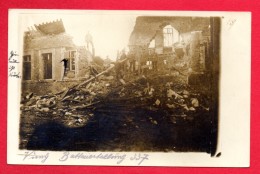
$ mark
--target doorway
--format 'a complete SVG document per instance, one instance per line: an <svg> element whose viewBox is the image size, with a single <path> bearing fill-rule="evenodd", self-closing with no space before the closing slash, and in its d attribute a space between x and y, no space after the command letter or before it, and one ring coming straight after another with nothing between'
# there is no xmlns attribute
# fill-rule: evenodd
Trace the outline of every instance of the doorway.
<svg viewBox="0 0 260 174"><path fill-rule="evenodd" d="M43 61L43 68L44 72L43 70L44 79L52 79L52 53L44 53L43 55L42 53Z"/></svg>

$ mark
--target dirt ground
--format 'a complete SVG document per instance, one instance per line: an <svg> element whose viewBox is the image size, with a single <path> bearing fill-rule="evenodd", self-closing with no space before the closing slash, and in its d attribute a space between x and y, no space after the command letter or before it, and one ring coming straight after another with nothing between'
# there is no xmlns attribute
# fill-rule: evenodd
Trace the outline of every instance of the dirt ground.
<svg viewBox="0 0 260 174"><path fill-rule="evenodd" d="M34 93L35 100L30 99L23 101L21 107L20 130L20 149L41 150L62 150L85 151L161 151L166 152L170 151L187 152L210 152L211 148L212 117L211 114L211 95L209 86L189 86L184 82L186 78L179 76L150 76L138 78L121 83L114 79L108 79L98 80L92 83L93 89L90 84L70 93L65 98L63 94L56 94L52 96L38 96ZM39 100L45 99L53 98L55 105L47 109L39 106Z"/></svg>

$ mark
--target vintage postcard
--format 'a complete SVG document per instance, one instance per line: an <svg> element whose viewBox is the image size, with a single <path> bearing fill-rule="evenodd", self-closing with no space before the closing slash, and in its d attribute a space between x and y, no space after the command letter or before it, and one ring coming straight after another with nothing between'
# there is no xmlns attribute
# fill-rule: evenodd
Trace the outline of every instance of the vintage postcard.
<svg viewBox="0 0 260 174"><path fill-rule="evenodd" d="M8 164L64 165L158 166L213 167L249 167L250 127L251 15L249 12L219 12L143 11L63 10L35 10L9 9L8 52Z"/></svg>

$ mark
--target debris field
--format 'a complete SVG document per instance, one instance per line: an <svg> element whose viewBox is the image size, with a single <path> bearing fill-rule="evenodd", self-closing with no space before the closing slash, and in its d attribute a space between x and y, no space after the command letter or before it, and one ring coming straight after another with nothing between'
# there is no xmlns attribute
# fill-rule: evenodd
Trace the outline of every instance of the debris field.
<svg viewBox="0 0 260 174"><path fill-rule="evenodd" d="M206 88L190 86L185 82L185 77L178 75L161 75L153 74L117 79L112 75L102 75L80 86L72 87L55 94L50 93L42 96L32 93L22 96L21 107L20 132L20 149L43 150L106 151L188 151L209 152L210 148L211 118L210 114L211 104L210 91Z"/></svg>

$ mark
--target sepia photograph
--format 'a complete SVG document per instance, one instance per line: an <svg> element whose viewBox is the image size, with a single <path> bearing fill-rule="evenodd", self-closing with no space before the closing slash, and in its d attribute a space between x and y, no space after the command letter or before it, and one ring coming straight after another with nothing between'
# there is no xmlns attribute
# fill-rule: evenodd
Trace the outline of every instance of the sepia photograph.
<svg viewBox="0 0 260 174"><path fill-rule="evenodd" d="M222 65L222 49L223 15L193 15L189 13L185 15L143 13L118 12L117 14L88 12L82 13L50 13L21 13L17 24L19 32L19 50L11 49L9 53L9 65L8 70L9 78L19 79L18 93L19 97L18 116L18 150L24 151L23 160L37 158L36 151L53 152L80 152L145 153L161 153L165 154L178 153L201 153L211 158L221 158L222 153L219 149L220 139L220 96ZM236 18L230 21L229 27L236 23ZM77 158L86 158L82 153Z"/></svg>

